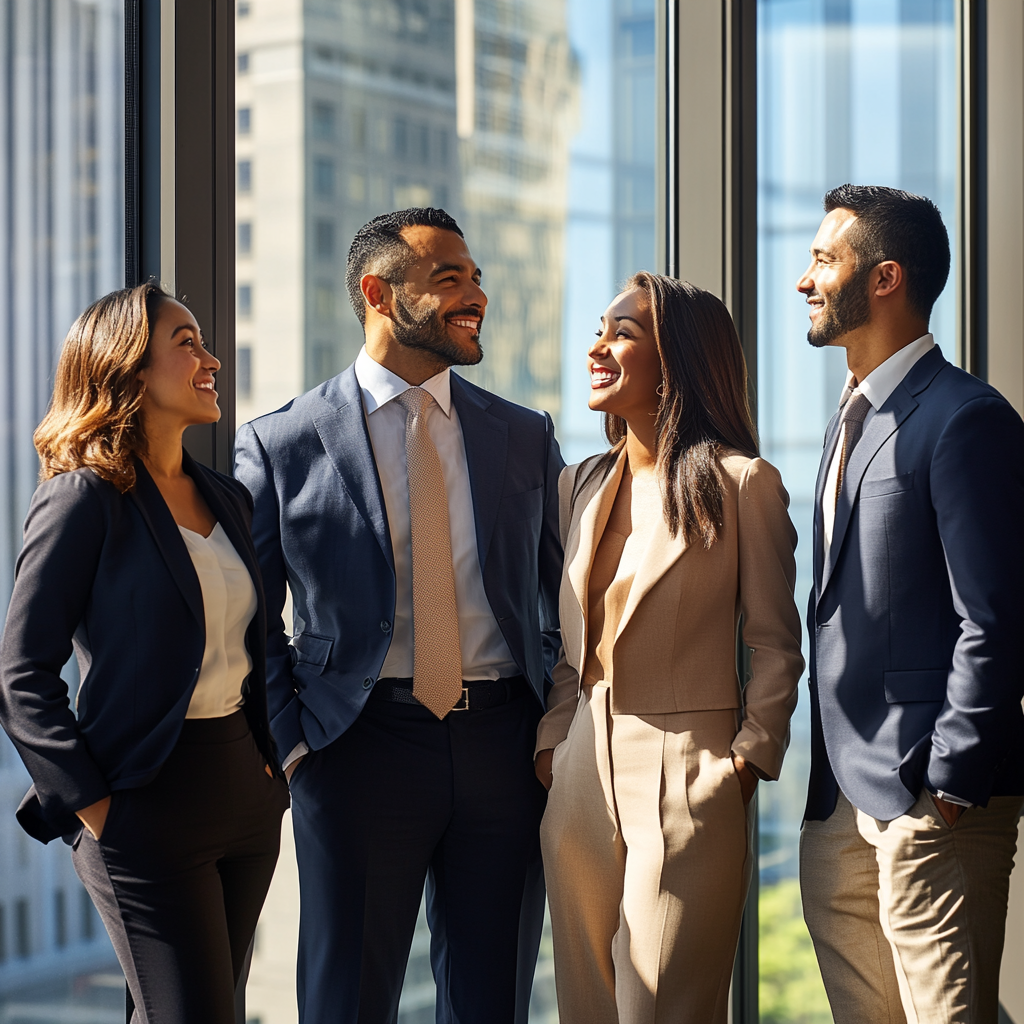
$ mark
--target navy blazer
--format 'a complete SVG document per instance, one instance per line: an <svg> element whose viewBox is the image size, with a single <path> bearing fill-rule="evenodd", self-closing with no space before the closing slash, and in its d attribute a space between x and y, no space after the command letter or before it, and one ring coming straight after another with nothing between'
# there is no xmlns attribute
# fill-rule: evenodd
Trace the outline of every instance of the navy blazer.
<svg viewBox="0 0 1024 1024"><path fill-rule="evenodd" d="M0 651L0 721L17 748L34 782L16 813L25 831L43 842L81 829L75 812L118 790L142 786L153 779L177 742L204 657L206 641L202 591L188 549L164 499L142 463L136 462L137 484L125 495L87 468L63 473L42 483L35 492L25 524L24 540ZM186 453L183 464L251 574L259 605L245 636L254 667L245 684L244 710L257 745L271 767L279 770L270 734L266 706L265 655L266 612L256 556L250 533L251 497L238 482L195 463ZM75 716L61 671L74 649L82 676Z"/></svg>
<svg viewBox="0 0 1024 1024"><path fill-rule="evenodd" d="M951 365L935 347L919 360L866 427L844 474L828 562L824 561L821 505L825 479L839 433L838 413L828 427L815 498L814 583L808 614L811 649L812 766L806 819L826 820L835 808L838 785L856 807L880 820L891 820L910 809L924 786L984 806L992 795L1024 795L1024 681L1019 640L1024 609L1024 423L1007 401L988 385Z"/></svg>
<svg viewBox="0 0 1024 1024"><path fill-rule="evenodd" d="M312 750L321 749L342 734L358 716L379 674L389 647L396 596L392 548L382 492L353 366L273 413L241 426L236 439L235 472L254 497L253 532L268 598L268 687L272 730L285 757L301 740ZM488 601L513 658L543 706L546 693L545 677L558 656L557 603L562 564L558 524L557 479L563 466L550 416L509 403L451 374L451 393L463 434L474 508L478 552ZM281 619L287 583L293 596L294 634L289 641Z"/></svg>

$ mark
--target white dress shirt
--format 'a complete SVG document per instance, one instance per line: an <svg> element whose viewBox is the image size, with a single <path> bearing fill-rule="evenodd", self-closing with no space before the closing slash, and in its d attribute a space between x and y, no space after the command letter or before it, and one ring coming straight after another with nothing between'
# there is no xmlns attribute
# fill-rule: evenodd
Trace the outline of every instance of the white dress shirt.
<svg viewBox="0 0 1024 1024"><path fill-rule="evenodd" d="M447 369L419 385L434 398L426 413L427 430L437 449L448 499L452 556L458 616L463 680L495 679L519 672L492 612L484 588L476 537L475 517L461 424L451 400L450 373ZM379 676L409 678L413 675L412 553L408 477L405 443L406 411L395 399L412 386L371 358L363 347L353 367L361 392L365 416L383 493L392 544L396 578L396 604L390 646Z"/></svg>
<svg viewBox="0 0 1024 1024"><path fill-rule="evenodd" d="M222 717L232 713L243 704L242 686L252 669L252 660L245 644L245 633L257 609L257 597L250 573L218 521L208 538L180 526L179 530L186 544L201 586L205 617L206 645L200 672L186 715L189 719Z"/></svg>

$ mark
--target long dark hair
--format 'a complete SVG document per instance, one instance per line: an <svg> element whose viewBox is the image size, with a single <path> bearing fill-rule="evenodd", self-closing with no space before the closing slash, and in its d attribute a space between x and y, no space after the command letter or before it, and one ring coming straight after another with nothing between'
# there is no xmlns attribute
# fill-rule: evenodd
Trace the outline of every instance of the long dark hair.
<svg viewBox="0 0 1024 1024"><path fill-rule="evenodd" d="M628 280L625 289L645 292L662 369L661 397L656 422L657 470L662 486L665 519L673 536L681 532L690 543L699 538L707 549L717 540L723 516L723 485L719 460L725 449L734 449L751 458L758 456L758 444L747 398L747 367L736 328L725 304L712 293L677 279L641 271ZM606 413L604 427L612 447L595 466L593 472L609 472L626 440L627 424L622 417Z"/></svg>

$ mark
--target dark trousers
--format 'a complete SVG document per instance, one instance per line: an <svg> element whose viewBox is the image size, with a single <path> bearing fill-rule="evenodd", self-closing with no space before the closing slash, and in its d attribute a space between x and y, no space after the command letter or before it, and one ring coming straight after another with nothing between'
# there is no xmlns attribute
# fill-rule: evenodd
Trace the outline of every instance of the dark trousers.
<svg viewBox="0 0 1024 1024"><path fill-rule="evenodd" d="M85 829L72 851L75 868L104 921L128 983L132 1024L235 1024L234 993L278 857L281 818L289 800L283 780L270 778L241 711L224 718L185 721L180 739L154 781L142 787L115 791L99 842Z"/></svg>
<svg viewBox="0 0 1024 1024"><path fill-rule="evenodd" d="M534 775L532 759L540 705L524 684L515 699L494 708L450 713L443 721L421 706L370 700L354 724L333 743L306 756L292 777L293 817L301 896L298 972L299 1020L305 1024L394 1024L418 911L426 880L432 963L437 988L437 1021L443 1024L525 1024L543 917L544 895L538 828L546 795Z"/></svg>

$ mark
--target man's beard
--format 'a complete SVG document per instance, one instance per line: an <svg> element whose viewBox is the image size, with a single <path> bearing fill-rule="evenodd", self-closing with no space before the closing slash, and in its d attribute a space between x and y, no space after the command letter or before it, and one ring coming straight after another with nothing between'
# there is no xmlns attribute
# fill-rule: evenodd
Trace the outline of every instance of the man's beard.
<svg viewBox="0 0 1024 1024"><path fill-rule="evenodd" d="M870 318L870 308L867 285L868 277L872 267L857 271L852 279L829 296L823 296L825 300L819 321L808 329L807 340L813 347L824 347L830 345L846 334L864 325Z"/></svg>
<svg viewBox="0 0 1024 1024"><path fill-rule="evenodd" d="M473 338L473 348L467 351L451 338L445 321L434 309L418 318L400 297L396 288L393 294L394 317L392 323L393 334L398 343L406 347L428 351L438 356L449 366L474 365L481 361L484 354L479 342L479 330ZM465 317L480 318L480 312L470 309L463 309L450 314L453 318Z"/></svg>

